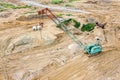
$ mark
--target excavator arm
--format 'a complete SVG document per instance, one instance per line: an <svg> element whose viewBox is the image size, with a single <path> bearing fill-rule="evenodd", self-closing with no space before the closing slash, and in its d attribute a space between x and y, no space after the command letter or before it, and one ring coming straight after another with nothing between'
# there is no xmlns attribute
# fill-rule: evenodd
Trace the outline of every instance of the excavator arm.
<svg viewBox="0 0 120 80"><path fill-rule="evenodd" d="M45 15L49 17L56 25L59 25L57 24L61 22L60 21L52 12L52 11L47 8L45 8L43 9L39 11L38 10L38 15Z"/></svg>

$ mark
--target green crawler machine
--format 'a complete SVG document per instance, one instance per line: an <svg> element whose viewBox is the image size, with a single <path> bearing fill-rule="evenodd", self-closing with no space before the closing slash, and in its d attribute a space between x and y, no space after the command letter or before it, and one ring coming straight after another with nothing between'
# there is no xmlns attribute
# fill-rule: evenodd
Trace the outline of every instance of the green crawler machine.
<svg viewBox="0 0 120 80"><path fill-rule="evenodd" d="M102 52L102 47L100 43L100 41L99 38L96 39L96 43L93 44L85 45L75 35L72 34L72 32L68 29L68 26L65 25L64 23L61 23L61 21L52 13L51 10L48 9L48 8L46 8L39 11L38 11L38 14L42 16L42 15L47 15L51 20L53 20L54 23L55 23L56 25L59 25L60 24L61 26L59 28L65 32L75 42L81 47L85 50L86 53L90 54L90 55L94 55L99 53ZM43 24L43 23L42 23ZM43 25L42 26L43 26Z"/></svg>

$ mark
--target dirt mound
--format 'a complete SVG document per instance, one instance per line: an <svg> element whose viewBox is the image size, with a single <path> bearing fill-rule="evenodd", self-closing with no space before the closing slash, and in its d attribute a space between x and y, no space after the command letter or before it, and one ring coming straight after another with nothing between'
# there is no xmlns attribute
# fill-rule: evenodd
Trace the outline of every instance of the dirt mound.
<svg viewBox="0 0 120 80"><path fill-rule="evenodd" d="M30 15L26 15L18 17L16 20L23 21L31 20L36 19L40 19L42 17L37 14L32 15L34 14L28 14Z"/></svg>

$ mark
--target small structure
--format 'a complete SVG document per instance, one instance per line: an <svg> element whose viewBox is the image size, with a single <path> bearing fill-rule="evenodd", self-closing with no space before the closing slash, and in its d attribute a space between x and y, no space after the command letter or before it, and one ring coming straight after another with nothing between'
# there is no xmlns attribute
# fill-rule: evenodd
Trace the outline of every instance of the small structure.
<svg viewBox="0 0 120 80"><path fill-rule="evenodd" d="M32 27L33 31L40 31L40 35L42 40L42 33L43 23L40 23L36 26L34 26Z"/></svg>
<svg viewBox="0 0 120 80"><path fill-rule="evenodd" d="M32 27L33 31L37 31L37 27L35 26Z"/></svg>

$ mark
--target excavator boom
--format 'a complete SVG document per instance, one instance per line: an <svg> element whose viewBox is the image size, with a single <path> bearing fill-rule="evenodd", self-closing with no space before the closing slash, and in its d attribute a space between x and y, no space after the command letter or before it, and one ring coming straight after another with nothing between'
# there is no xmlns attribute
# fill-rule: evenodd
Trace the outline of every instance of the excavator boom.
<svg viewBox="0 0 120 80"><path fill-rule="evenodd" d="M57 21L59 21L60 22L56 16L51 12L52 11L47 8L45 8L43 9L39 11L38 10L38 15L44 15L45 14L46 15L57 24L56 20Z"/></svg>

